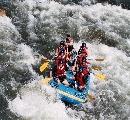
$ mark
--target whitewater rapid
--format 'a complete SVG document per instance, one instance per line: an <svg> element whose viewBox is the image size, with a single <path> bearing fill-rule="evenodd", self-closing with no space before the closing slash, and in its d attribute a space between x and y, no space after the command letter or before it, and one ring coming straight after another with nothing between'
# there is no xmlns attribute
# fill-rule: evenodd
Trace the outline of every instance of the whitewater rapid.
<svg viewBox="0 0 130 120"><path fill-rule="evenodd" d="M130 72L130 34L130 13L129 11L116 6L98 4L91 5L91 1L84 1L79 5L68 4L64 5L54 1L38 0L26 0L22 2L18 1L15 4L17 13L12 13L14 19L7 17L0 17L0 28L1 62L0 69L1 77L0 82L1 94L7 104L3 103L3 105L8 107L2 109L3 113L1 117L5 115L7 119L11 117L15 119L22 119L39 120L48 119L57 120L70 120L68 119L77 120L81 119L102 120L112 120L116 119L121 120L130 120ZM93 71L96 73L102 73L105 77L105 82L100 81L91 73L90 89L89 92L95 99L95 101L87 100L87 102L80 106L67 106L58 99L55 92L47 85L41 85L40 81L43 77L43 75L48 76L46 73L40 73L39 68L41 64L40 59L43 57L51 58L57 45L58 45L59 41L65 38L66 33L70 33L74 39L74 46L77 51L84 40L88 47L89 58L104 58L104 61L100 62L93 60L90 61L92 66L97 66L101 67L101 71ZM12 113L7 116L6 112L7 109Z"/></svg>
<svg viewBox="0 0 130 120"><path fill-rule="evenodd" d="M95 118L102 119L116 119L121 113L120 119L129 116L129 103L130 95L129 97L130 88L130 84L129 80L130 76L129 69L130 71L130 63L128 57L123 53L115 48L112 48L102 44L97 45L86 43L89 48L89 53L91 58L104 58L104 61L102 62L91 61L92 65L96 65L101 67L103 69L99 71L93 71L96 73L100 73L104 75L105 75L105 82L102 82L97 79L94 75L91 75L90 89L89 92L95 99L94 103L92 101L88 99L88 101L81 106L84 108L79 108L78 112L75 110L69 108L65 108L65 106L60 100L56 100L55 93L49 86L43 85L40 84L40 79L37 79L21 88L20 92L17 97L13 100L9 102L9 108L10 108L12 112L16 113L24 118L37 119L78 119L85 118L86 114L88 119L92 119L90 118L97 119ZM76 43L75 47L79 47L82 43Z"/></svg>

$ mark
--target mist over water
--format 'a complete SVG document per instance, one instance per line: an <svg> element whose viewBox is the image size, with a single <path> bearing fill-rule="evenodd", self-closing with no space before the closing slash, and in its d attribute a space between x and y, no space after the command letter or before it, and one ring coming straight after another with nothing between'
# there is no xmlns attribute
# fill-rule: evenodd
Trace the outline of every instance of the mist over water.
<svg viewBox="0 0 130 120"><path fill-rule="evenodd" d="M99 3L92 4L93 1L88 0L80 2L80 5L70 3L69 1L62 3L53 1L39 0L26 0L22 2L16 0L15 2L11 1L8 4L11 18L7 17L0 17L0 67L0 101L2 104L0 108L0 117L2 120L7 119L28 119L33 120L54 119L61 120L59 119L68 120L70 119L75 120L83 119L100 120L112 120L116 119L121 120L130 120L130 80L129 82L130 74L130 26L130 14L129 10L122 9L120 6L109 5L107 4L103 5ZM104 58L103 62L90 61L92 66L100 66L102 70L93 72L105 75L105 82L101 82L93 75L91 75L90 89L89 92L96 100L93 102L89 100L81 106L70 106L63 103L56 97L56 93L47 85L41 85L40 81L44 76L48 76L48 69L41 73L40 74L39 68L41 64L40 59L43 57L52 58L55 49L59 42L60 41L65 39L67 33L70 33L73 38L75 43L74 46L77 51L83 40L87 42L89 58Z"/></svg>

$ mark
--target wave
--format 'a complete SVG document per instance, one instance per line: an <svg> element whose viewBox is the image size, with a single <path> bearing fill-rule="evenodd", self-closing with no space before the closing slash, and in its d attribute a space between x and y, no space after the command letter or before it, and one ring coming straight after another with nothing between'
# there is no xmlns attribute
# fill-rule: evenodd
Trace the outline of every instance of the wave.
<svg viewBox="0 0 130 120"><path fill-rule="evenodd" d="M75 5L68 4L64 5L57 2L51 1L42 0L42 1L38 0L36 1L30 0L32 1L26 1L26 0L22 2L18 1L14 4L11 2L9 3L13 6L10 9L12 16L12 22L16 27L20 34L23 39L21 39L21 43L25 42L24 43L32 47L37 50L41 55L44 47L46 49L50 49L54 50L55 47L54 47L52 43L54 43L54 45L57 45L57 41L59 41L65 38L66 34L66 33L70 33L76 42L81 41L79 40L90 42L90 43L95 42L101 43L105 44L109 46L115 47L125 52L128 57L130 52L128 42L130 37L129 28L129 22L130 24L129 17L129 11L121 8L120 6L112 6L108 4L104 5L97 3L93 5L92 6L92 2L88 0L89 1L91 5L89 6L83 3L80 5L73 4ZM51 48L47 48L46 44L50 44ZM51 55L46 51L47 52L47 56ZM54 6L58 6L59 7L54 7ZM40 44L43 43L44 41L44 44Z"/></svg>

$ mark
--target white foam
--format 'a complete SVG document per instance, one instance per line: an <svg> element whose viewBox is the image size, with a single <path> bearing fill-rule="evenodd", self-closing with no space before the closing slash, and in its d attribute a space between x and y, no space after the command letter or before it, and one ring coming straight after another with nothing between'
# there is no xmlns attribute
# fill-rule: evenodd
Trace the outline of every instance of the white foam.
<svg viewBox="0 0 130 120"><path fill-rule="evenodd" d="M113 119L121 113L121 115L129 115L129 108L128 103L130 102L130 98L129 94L130 90L130 80L129 82L130 76L130 58L125 55L125 53L113 47L109 47L103 44L99 44L93 43L94 44L86 43L89 48L89 58L93 58L91 62L92 65L96 65L101 67L103 69L100 71L94 71L95 73L99 73L105 75L105 82L102 82L95 77L92 73L91 78L90 89L89 93L93 95L96 100L94 105L89 99L88 103L83 105L84 109L79 114L74 110L70 109L66 109L64 104L60 101L55 102L55 94L49 86L41 86L38 81L32 82L21 88L21 95L19 95L13 100L9 102L9 109L13 112L22 117L26 119L36 119L40 120L45 119L75 119L86 118L86 113L88 118L96 119L97 117L93 111L91 114L87 114L88 113L84 111L87 109L95 111L94 109L96 108L100 110L100 118L103 119L103 116L110 118L106 112L108 108L102 107L102 100L106 106L109 98L113 101L109 103L110 110L109 115L115 109L124 108L122 112L118 111L115 115L110 115ZM70 5L63 5L53 1L40 0L41 2L41 7L44 9L40 12L36 12L35 14L39 14L42 23L50 24L50 34L57 36L57 40L61 40L61 36L56 32L59 24L63 22L60 18L67 17L67 22L70 27L70 29L77 28L77 34L79 34L81 41L85 41L82 39L88 31L88 26L95 26L99 29L103 30L107 33L115 37L115 39L121 38L119 33L114 30L124 31L127 27L129 31L130 15L129 11L116 6L98 4L90 6ZM19 55L23 55L21 60L18 60L17 63L23 63L28 65L35 64L36 60L34 58L34 54L31 48L23 44L18 45L20 51L23 51L17 54ZM23 4L29 6L29 19L28 26L30 29L30 34L35 32L31 30L37 21L32 14L33 7L36 7L36 1L32 0L25 0ZM98 62L94 60L94 58L104 58L104 62ZM81 42L74 44L77 51L81 43ZM67 13L72 13L72 17L70 17ZM36 75L37 80L40 80L38 75ZM3 20L1 24L6 24ZM88 23L86 19L90 20ZM103 95L103 98L99 97ZM117 102L119 106L117 108Z"/></svg>
<svg viewBox="0 0 130 120"><path fill-rule="evenodd" d="M100 105L100 96L103 96L102 100L107 100L107 97L110 98L114 101L118 98L114 98L114 94L115 95L114 91L118 91L118 95L122 96L125 98L127 98L126 103L130 102L129 101L128 97L129 99L130 84L129 80L130 76L129 69L130 71L130 66L128 66L128 60L129 58L122 52L115 48L106 46L102 44L96 45L88 43L87 44L88 48L90 55L89 53L89 58L104 58L104 62L97 62L93 60L89 62L91 62L91 64L95 64L99 65L102 69L101 71L94 71L95 73L99 73L104 75L105 77L105 82L102 82L92 74L91 75L90 88L89 93L97 100L95 101L97 105ZM77 119L84 118L85 116L85 109L94 109L93 103L88 99L87 103L82 105L84 106L84 110L79 112L76 111L71 109L66 109L65 106L60 100L56 98L55 93L52 88L46 85L42 85L36 80L26 85L21 88L20 93L15 99L9 102L9 107L11 111L15 113L19 116L21 116L26 119L33 119L31 120L38 119L40 120L45 119L58 119L56 120L65 119ZM79 48L81 44L81 42L73 44L75 47ZM127 104L124 104L120 105L126 109L127 110L128 109L126 105ZM95 118L94 114L90 115L88 115L90 119L91 118ZM100 113L100 118L102 118L104 113L101 109L102 113L101 115ZM119 98L119 102L124 102L120 99ZM129 110L125 112L128 114ZM114 119L117 116L113 116ZM108 117L109 118L110 117L106 115L106 117ZM40 79L42 78L37 78Z"/></svg>
<svg viewBox="0 0 130 120"><path fill-rule="evenodd" d="M11 110L11 111L15 113L19 116L21 116L26 119L30 119L34 120L36 119L40 120L45 119L55 119L59 120L64 119L70 120L71 119L70 116L67 115L65 105L59 100L56 100L55 95L55 91L51 88L50 87L45 85L41 86L37 81L34 81L29 84L25 86L21 89L20 96L17 96L14 100L9 102L9 107ZM56 101L55 103L55 99Z"/></svg>

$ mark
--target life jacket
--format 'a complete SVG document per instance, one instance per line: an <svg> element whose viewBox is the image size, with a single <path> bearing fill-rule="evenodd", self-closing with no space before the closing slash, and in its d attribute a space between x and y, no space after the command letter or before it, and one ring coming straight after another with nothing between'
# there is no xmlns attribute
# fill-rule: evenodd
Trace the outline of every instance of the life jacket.
<svg viewBox="0 0 130 120"><path fill-rule="evenodd" d="M59 55L57 59L62 59L62 61L65 66L66 62L66 55L64 54L63 56Z"/></svg>
<svg viewBox="0 0 130 120"><path fill-rule="evenodd" d="M77 60L76 63L80 66L82 63L82 57L81 56L77 56Z"/></svg>
<svg viewBox="0 0 130 120"><path fill-rule="evenodd" d="M58 53L60 53L60 51L65 50L65 47L61 47L60 45L56 48L58 49Z"/></svg>
<svg viewBox="0 0 130 120"><path fill-rule="evenodd" d="M83 73L84 75L88 75L89 73L87 68L87 64L86 63L82 65L83 69Z"/></svg>
<svg viewBox="0 0 130 120"><path fill-rule="evenodd" d="M88 61L86 61L86 64L90 64L90 62Z"/></svg>
<svg viewBox="0 0 130 120"><path fill-rule="evenodd" d="M61 67L57 65L56 67L55 74L54 72L55 76L64 76L65 68L63 64L62 67Z"/></svg>
<svg viewBox="0 0 130 120"><path fill-rule="evenodd" d="M61 56L63 63L64 66L66 63L66 56L64 55L65 56Z"/></svg>
<svg viewBox="0 0 130 120"><path fill-rule="evenodd" d="M83 73L81 72L76 72L75 77L75 79L78 85L84 86L85 84L83 80Z"/></svg>
<svg viewBox="0 0 130 120"><path fill-rule="evenodd" d="M59 59L61 58L56 58L55 61L55 65L58 65L59 63ZM67 64L66 63L66 58L61 57L63 62L63 65Z"/></svg>
<svg viewBox="0 0 130 120"><path fill-rule="evenodd" d="M57 57L55 60L55 65L58 65L59 61L59 59Z"/></svg>
<svg viewBox="0 0 130 120"><path fill-rule="evenodd" d="M87 52L88 47L84 47L84 49L81 45L80 48L81 50L82 48L82 56L85 57L88 55Z"/></svg>
<svg viewBox="0 0 130 120"><path fill-rule="evenodd" d="M66 56L63 56L62 59L64 65L66 62Z"/></svg>

